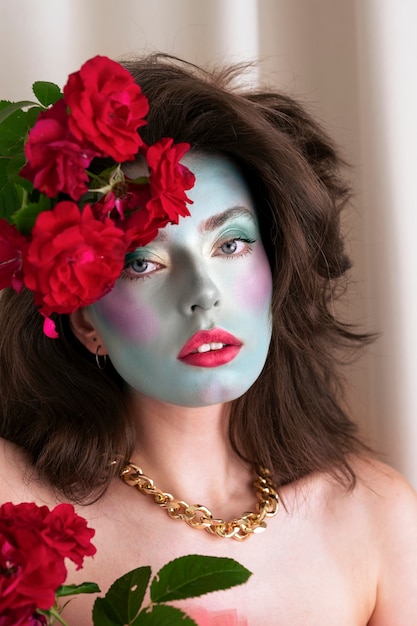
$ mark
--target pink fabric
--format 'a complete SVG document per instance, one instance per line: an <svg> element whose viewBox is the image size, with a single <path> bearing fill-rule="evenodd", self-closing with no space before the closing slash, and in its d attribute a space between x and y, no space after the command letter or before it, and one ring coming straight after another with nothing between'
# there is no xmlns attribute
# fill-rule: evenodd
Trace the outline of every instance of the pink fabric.
<svg viewBox="0 0 417 626"><path fill-rule="evenodd" d="M187 614L195 621L197 622L198 626L248 626L248 622L245 619L238 616L236 610L210 612L202 608L193 608L191 609L186 609Z"/></svg>

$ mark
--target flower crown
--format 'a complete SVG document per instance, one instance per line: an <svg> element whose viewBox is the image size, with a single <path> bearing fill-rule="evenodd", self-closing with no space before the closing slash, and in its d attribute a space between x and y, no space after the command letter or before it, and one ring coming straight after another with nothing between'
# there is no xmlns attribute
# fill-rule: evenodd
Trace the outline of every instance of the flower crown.
<svg viewBox="0 0 417 626"><path fill-rule="evenodd" d="M167 223L177 224L180 216L188 216L187 202L191 203L185 192L194 186L195 176L179 161L190 146L186 143L175 144L171 138L163 138L150 146L145 144L137 130L144 125L149 106L147 99L128 71L115 61L103 56L96 56L85 63L80 70L70 75L62 93L56 84L43 82L34 82L33 91L39 102L0 102L0 289L12 286L19 294L24 286L34 292L34 301L44 318L44 333L51 338L58 337L51 314L67 314L93 303L110 291L122 271L126 253L151 241ZM146 160L149 175L134 179L126 178L120 164L136 159L139 154Z"/></svg>

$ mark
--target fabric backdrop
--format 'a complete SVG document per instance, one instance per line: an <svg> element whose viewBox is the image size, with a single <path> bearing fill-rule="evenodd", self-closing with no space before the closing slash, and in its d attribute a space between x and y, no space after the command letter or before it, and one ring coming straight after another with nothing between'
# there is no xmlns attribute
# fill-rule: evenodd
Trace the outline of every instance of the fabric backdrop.
<svg viewBox="0 0 417 626"><path fill-rule="evenodd" d="M50 80L62 85L68 74L97 53L117 58L158 49L200 64L260 59L250 80L262 80L302 99L338 141L351 167L356 192L351 213L345 220L354 265L350 295L342 310L346 319L382 333L380 340L347 372L350 407L373 444L417 487L417 364L417 248L415 241L417 230L415 180L417 176L417 127L413 94L417 87L417 78L413 67L417 56L415 29L417 6L414 0L29 0L0 0L0 99L27 99L33 80Z"/></svg>

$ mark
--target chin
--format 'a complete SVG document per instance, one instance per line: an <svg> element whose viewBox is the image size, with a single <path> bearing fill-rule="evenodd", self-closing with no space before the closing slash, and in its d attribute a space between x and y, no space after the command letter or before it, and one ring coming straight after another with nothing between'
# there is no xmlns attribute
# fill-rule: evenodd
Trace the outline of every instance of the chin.
<svg viewBox="0 0 417 626"><path fill-rule="evenodd" d="M230 386L226 387L219 387L219 385L214 385L211 387L207 387L203 390L194 390L191 392L180 394L175 398L166 399L167 402L174 405L192 408L196 408L227 403L237 399L245 394L252 385L252 383L243 387L241 385L237 388L231 390Z"/></svg>

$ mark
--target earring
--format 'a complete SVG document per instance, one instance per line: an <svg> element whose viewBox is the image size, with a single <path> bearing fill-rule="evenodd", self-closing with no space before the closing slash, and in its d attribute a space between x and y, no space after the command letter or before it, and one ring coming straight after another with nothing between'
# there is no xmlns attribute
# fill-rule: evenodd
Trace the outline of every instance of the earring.
<svg viewBox="0 0 417 626"><path fill-rule="evenodd" d="M107 355L99 355L99 350L101 349L101 345L98 345L96 349L95 356L96 363L98 368L102 370L106 367L107 359Z"/></svg>

